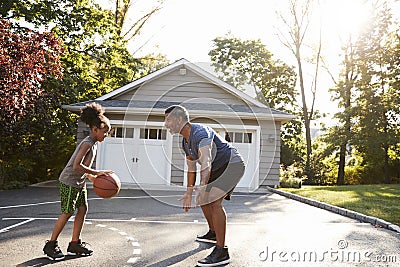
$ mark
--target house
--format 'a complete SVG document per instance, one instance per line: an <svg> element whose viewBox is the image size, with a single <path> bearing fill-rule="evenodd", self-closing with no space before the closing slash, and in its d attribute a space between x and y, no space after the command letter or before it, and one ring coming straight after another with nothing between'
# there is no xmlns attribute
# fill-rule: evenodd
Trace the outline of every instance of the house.
<svg viewBox="0 0 400 267"><path fill-rule="evenodd" d="M275 186L279 184L280 159L280 126L295 117L287 113L272 109L223 81L204 69L184 59L178 61L94 100L103 106L106 110L105 115L110 119L113 130L110 135L105 141L99 144L96 165L96 169L112 169L118 174L123 185L133 185L142 187L161 186L185 186L187 181L184 175L187 169L184 153L180 147L182 139L180 135L171 135L164 127L164 110L171 105L178 104L185 106L189 112L191 122L203 123L211 126L222 136L231 142L237 148L244 158L246 163L246 171L238 186L238 190L247 191L253 191L262 186ZM89 101L62 106L67 110L78 112ZM86 126L80 123L78 129L78 142L88 134Z"/></svg>

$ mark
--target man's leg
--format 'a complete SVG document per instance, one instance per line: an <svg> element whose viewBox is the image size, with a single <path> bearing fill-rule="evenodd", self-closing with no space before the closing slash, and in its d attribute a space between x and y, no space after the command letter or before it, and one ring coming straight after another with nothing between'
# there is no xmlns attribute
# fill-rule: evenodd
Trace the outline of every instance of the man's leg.
<svg viewBox="0 0 400 267"><path fill-rule="evenodd" d="M205 218L206 218L209 228L209 230L214 231L216 231L215 230L212 217L212 209L211 204L205 204L207 205L202 205L201 208Z"/></svg>
<svg viewBox="0 0 400 267"><path fill-rule="evenodd" d="M222 202L226 194L224 191L216 187L212 187L211 191L208 193L209 201L213 201L207 206L210 206L212 222L215 230L216 238L216 245L210 255L203 259L198 261L198 266L217 266L229 263L230 259L227 246L225 247L226 221L227 222L225 210L222 206Z"/></svg>
<svg viewBox="0 0 400 267"><path fill-rule="evenodd" d="M224 247L225 243L226 226L227 220L226 213L222 205L222 202L224 198L226 193L222 190L216 187L212 187L211 191L209 192L208 199L213 202L208 204L209 208L208 212L211 212L210 218L212 219L212 223L214 230L216 234L216 244L221 247Z"/></svg>

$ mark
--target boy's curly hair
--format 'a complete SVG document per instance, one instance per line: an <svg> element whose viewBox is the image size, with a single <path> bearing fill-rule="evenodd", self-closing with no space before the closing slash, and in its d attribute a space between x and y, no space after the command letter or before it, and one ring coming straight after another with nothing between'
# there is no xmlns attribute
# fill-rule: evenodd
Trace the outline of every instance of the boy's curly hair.
<svg viewBox="0 0 400 267"><path fill-rule="evenodd" d="M105 111L100 104L94 102L89 104L88 105L87 103L85 107L81 109L80 120L87 124L90 128L96 127L99 128L103 128L108 125L108 119L104 114Z"/></svg>

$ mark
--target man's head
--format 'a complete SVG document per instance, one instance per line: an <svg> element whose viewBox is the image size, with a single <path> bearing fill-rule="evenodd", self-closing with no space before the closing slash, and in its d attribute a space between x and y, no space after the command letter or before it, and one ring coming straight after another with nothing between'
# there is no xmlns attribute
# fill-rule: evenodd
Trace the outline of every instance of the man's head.
<svg viewBox="0 0 400 267"><path fill-rule="evenodd" d="M187 109L182 106L178 105L174 105L169 107L165 110L165 125L167 129L169 129L170 133L173 134L180 133L181 129L183 128L185 124L189 122L189 115Z"/></svg>

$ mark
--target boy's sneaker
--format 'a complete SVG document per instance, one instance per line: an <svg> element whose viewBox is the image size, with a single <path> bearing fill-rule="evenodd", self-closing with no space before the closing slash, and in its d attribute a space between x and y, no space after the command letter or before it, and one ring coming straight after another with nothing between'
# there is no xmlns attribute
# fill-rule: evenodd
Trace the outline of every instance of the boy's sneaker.
<svg viewBox="0 0 400 267"><path fill-rule="evenodd" d="M80 238L79 240L74 242L70 242L67 251L68 255L76 255L85 256L89 256L93 254L93 250L90 249L85 246L89 245L85 242L81 242Z"/></svg>
<svg viewBox="0 0 400 267"><path fill-rule="evenodd" d="M228 249L226 246L224 247L215 246L215 247L210 255L205 258L206 259L199 260L197 266L218 266L228 264L230 261L229 252L228 254Z"/></svg>
<svg viewBox="0 0 400 267"><path fill-rule="evenodd" d="M216 243L216 236L215 231L213 231L209 230L205 235L201 236L197 236L196 241L211 243Z"/></svg>
<svg viewBox="0 0 400 267"><path fill-rule="evenodd" d="M43 249L44 254L46 254L49 259L54 260L60 260L64 259L65 256L64 255L61 251L60 247L58 246L58 242L57 240L51 241L47 240L45 245Z"/></svg>

